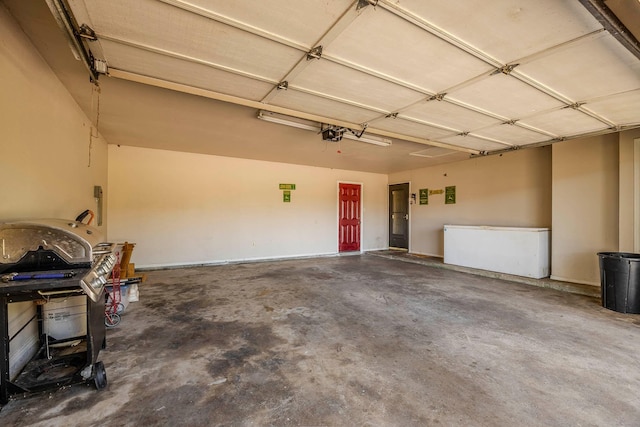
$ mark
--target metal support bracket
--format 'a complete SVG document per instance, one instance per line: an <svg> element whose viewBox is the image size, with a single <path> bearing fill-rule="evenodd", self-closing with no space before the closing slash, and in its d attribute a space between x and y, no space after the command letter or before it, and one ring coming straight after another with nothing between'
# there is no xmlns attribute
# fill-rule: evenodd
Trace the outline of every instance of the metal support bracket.
<svg viewBox="0 0 640 427"><path fill-rule="evenodd" d="M106 61L98 59L92 56L93 62L93 68L97 73L102 74L108 74L108 65Z"/></svg>
<svg viewBox="0 0 640 427"><path fill-rule="evenodd" d="M314 59L320 59L322 55L323 48L322 45L318 45L310 50L307 54L307 61Z"/></svg>
<svg viewBox="0 0 640 427"><path fill-rule="evenodd" d="M90 81L97 85L99 74L94 67L92 52L83 43L84 39L89 40L93 37L95 38L95 33L88 26L84 25L85 28L78 26L73 16L64 0L47 0L47 3L52 13L58 24L66 33L72 47L74 53L84 64L87 68L90 74Z"/></svg>
<svg viewBox="0 0 640 427"><path fill-rule="evenodd" d="M359 11L364 8L370 5L377 6L378 0L358 0L357 7L356 5L356 10Z"/></svg>
<svg viewBox="0 0 640 427"><path fill-rule="evenodd" d="M579 110L581 106L585 104L585 102L575 102L575 103L568 105L565 107L563 108L571 108L575 110Z"/></svg>
<svg viewBox="0 0 640 427"><path fill-rule="evenodd" d="M519 64L517 63L515 64L508 64L494 70L491 74L492 75L500 74L501 73L507 75L509 75Z"/></svg>
<svg viewBox="0 0 640 427"><path fill-rule="evenodd" d="M427 101L431 101L435 100L439 101L443 101L447 93L438 93L428 98Z"/></svg>
<svg viewBox="0 0 640 427"><path fill-rule="evenodd" d="M77 36L84 39L88 41L97 41L97 37L94 30L90 28L87 24L82 24L78 29L76 32Z"/></svg>

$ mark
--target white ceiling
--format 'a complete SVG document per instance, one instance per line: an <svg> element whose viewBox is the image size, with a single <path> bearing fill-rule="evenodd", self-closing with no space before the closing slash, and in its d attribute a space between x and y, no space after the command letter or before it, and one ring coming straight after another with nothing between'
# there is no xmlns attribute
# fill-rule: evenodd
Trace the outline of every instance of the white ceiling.
<svg viewBox="0 0 640 427"><path fill-rule="evenodd" d="M393 139L392 147L371 147L361 142L348 142L354 149L351 161L354 169L388 172L494 152L543 145L575 137L640 127L640 59L623 46L578 0L459 0L453 1L395 0L295 0L248 1L206 0L66 0L78 26L86 23L98 38L85 44L95 57L108 63L108 76L99 77L105 104L100 129L110 142L154 147L153 141L131 141L132 127L119 113L130 108L123 94L133 90L150 100L159 92L167 102L192 103L194 94L217 106L218 101L240 105L251 117L261 109L340 126ZM211 152L202 147L209 135L186 118L181 130L192 142L186 151ZM44 36L26 22L29 11L17 1L5 1L39 48ZM295 160L280 156L281 160L326 166L322 156L312 155L305 161L302 154ZM447 148L442 155L434 157L408 156L432 146ZM625 14L640 9L640 2L629 0ZM378 160L391 154L397 161L385 166ZM311 131L295 130L296 134L322 139ZM154 131L136 133L138 140ZM137 126L153 126L141 118ZM171 91L189 94L179 97ZM253 158L251 154L232 154Z"/></svg>

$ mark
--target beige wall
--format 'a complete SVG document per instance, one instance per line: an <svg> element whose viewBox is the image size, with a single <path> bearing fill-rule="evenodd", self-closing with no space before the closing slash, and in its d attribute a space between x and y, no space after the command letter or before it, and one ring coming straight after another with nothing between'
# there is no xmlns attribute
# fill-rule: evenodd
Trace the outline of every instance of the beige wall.
<svg viewBox="0 0 640 427"><path fill-rule="evenodd" d="M43 218L59 218L72 219L86 209L94 209L93 185L102 185L106 192L107 176L107 148L104 139L95 139L89 148L89 121L4 7L0 4L0 180L0 222L18 219ZM39 347L37 323L30 320L36 315L36 305L29 302L8 304L9 329L12 339L9 368L12 379L35 353ZM87 82L87 91L92 90Z"/></svg>
<svg viewBox="0 0 640 427"><path fill-rule="evenodd" d="M630 252L640 252L640 129L624 132L620 134L619 143L619 196L619 251Z"/></svg>
<svg viewBox="0 0 640 427"><path fill-rule="evenodd" d="M450 205L444 204L444 195L430 195L428 205L413 204L410 208L410 252L443 257L443 228L444 224L534 227L551 227L551 147L547 147L512 152L507 154L477 158L458 162L393 174L389 178L389 184L409 182L411 191L419 197L418 190L423 188L434 189L443 189L447 186L456 186L456 204Z"/></svg>
<svg viewBox="0 0 640 427"><path fill-rule="evenodd" d="M101 185L106 192L107 156L106 142L101 139L94 139L90 148L89 139L90 121L82 112L71 96L38 53L3 5L0 6L0 161L2 166L0 170L0 221L22 218L50 217L73 218L86 209L95 209L93 190L94 185ZM91 84L87 82L87 91L91 90Z"/></svg>
<svg viewBox="0 0 640 427"><path fill-rule="evenodd" d="M586 284L599 285L599 270L597 252L604 251L618 251L619 245L619 134L611 134L597 137L567 141L553 145L553 221L552 244L552 278Z"/></svg>
<svg viewBox="0 0 640 427"><path fill-rule="evenodd" d="M339 181L362 183L363 189L362 250L384 249L388 243L386 220L387 176L383 175L214 156L130 147L109 146L109 239L113 241L127 241L136 243L132 262L141 267L217 263L221 262L337 253L337 190ZM295 183L297 188L291 192L291 203L284 203L279 183Z"/></svg>

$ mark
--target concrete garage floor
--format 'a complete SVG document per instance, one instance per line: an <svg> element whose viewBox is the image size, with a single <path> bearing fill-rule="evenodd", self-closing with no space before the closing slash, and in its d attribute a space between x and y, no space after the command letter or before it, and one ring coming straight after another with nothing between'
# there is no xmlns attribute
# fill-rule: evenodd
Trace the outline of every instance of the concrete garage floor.
<svg viewBox="0 0 640 427"><path fill-rule="evenodd" d="M153 271L140 289L140 301L129 305L120 326L108 332L108 348L100 353L108 371L109 387L100 393L85 385L69 387L52 393L13 400L0 411L0 425L215 426L286 425L375 426L511 426L515 425L558 426L637 426L640 422L640 315L626 315L603 309L595 298L369 255L362 255Z"/></svg>

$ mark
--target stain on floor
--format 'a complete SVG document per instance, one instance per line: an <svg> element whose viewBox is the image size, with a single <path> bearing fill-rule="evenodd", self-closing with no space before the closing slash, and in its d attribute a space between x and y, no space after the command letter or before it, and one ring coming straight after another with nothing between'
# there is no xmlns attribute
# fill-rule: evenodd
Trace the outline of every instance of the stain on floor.
<svg viewBox="0 0 640 427"><path fill-rule="evenodd" d="M43 394L14 399L0 411L0 425L66 426L71 425L139 426L143 425L192 426L387 426L463 425L468 426L561 425L600 425L635 426L640 418L640 370L636 369L640 345L639 315L623 315L603 309L594 298L367 255L150 271L147 282L140 286L140 301L129 304L120 326L107 332L107 348L100 353L109 381L108 389L98 392L89 386L78 385Z"/></svg>

